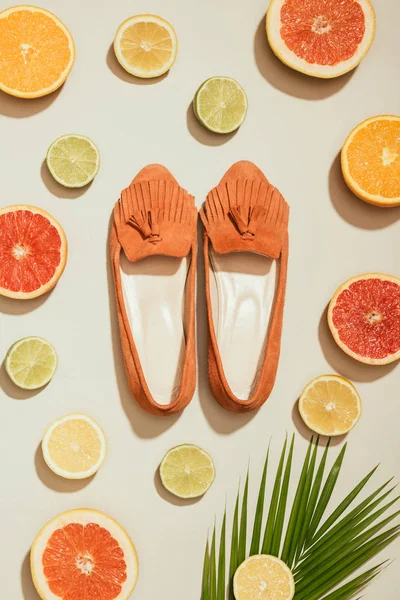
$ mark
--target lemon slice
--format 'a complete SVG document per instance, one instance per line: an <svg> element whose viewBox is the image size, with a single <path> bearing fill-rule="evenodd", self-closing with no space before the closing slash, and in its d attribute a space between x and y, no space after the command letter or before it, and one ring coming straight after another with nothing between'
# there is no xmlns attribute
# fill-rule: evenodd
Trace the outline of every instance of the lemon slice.
<svg viewBox="0 0 400 600"><path fill-rule="evenodd" d="M30 390L38 389L46 385L52 378L57 368L58 361L55 349L50 343L39 337L27 337L14 343L8 352L5 361L5 369L12 381L19 387L23 389Z"/></svg>
<svg viewBox="0 0 400 600"><path fill-rule="evenodd" d="M215 478L215 467L212 459L206 451L194 445L189 444L185 444L173 448L168 452L162 461L160 467L160 474L161 480L165 488L173 494L181 498L187 499L199 497L206 493L212 484Z"/></svg>
<svg viewBox="0 0 400 600"><path fill-rule="evenodd" d="M83 414L72 414L55 421L47 430L42 441L42 448L44 459L51 470L62 477L69 479L83 479L91 476L98 471L105 459L107 448L106 440L103 431L93 419Z"/></svg>
<svg viewBox="0 0 400 600"><path fill-rule="evenodd" d="M195 114L200 122L208 129L216 133L225 134L230 133L238 129L243 122L246 116L248 106L247 97L243 89L238 82L233 79L226 77L214 77L207 80L201 85L196 94L193 103Z"/></svg>
<svg viewBox="0 0 400 600"><path fill-rule="evenodd" d="M332 436L345 435L358 423L362 413L362 404L359 394L351 382L344 378L336 375L323 375L312 380L303 391L299 400L299 409L302 419L310 429L321 435Z"/></svg>
<svg viewBox="0 0 400 600"><path fill-rule="evenodd" d="M114 50L118 61L127 72L137 77L146 78L158 77L170 70L176 60L178 45L177 36L172 25L160 17L146 14L134 16L126 20L119 26L114 39Z"/></svg>
<svg viewBox="0 0 400 600"><path fill-rule="evenodd" d="M62 185L69 188L79 188L88 185L98 173L100 165L100 157L98 149L92 140L82 135L74 134L67 134L56 139L51 145L48 150L46 160L49 171L56 181Z"/></svg>
<svg viewBox="0 0 400 600"><path fill-rule="evenodd" d="M292 573L285 563L276 557L268 555L254 555L249 558L240 565L235 573L233 583L234 595L236 600L292 600L295 590L294 579Z"/></svg>

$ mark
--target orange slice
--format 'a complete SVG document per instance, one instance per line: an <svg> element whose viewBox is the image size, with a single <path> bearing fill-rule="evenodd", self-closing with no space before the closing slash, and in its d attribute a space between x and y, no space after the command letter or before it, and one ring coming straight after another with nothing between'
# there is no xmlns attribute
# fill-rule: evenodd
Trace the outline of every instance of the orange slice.
<svg viewBox="0 0 400 600"><path fill-rule="evenodd" d="M368 119L360 124L350 133L342 149L341 160L343 174L347 184L354 194L366 202L380 206L387 207L400 205L400 116L388 115L381 115Z"/></svg>
<svg viewBox="0 0 400 600"><path fill-rule="evenodd" d="M322 375L312 380L303 391L299 400L299 411L304 422L312 431L325 436L337 436L347 434L358 422L362 413L362 405L360 397L356 389L351 382L344 378L336 375Z"/></svg>
<svg viewBox="0 0 400 600"><path fill-rule="evenodd" d="M282 62L293 69L308 75L320 78L331 78L339 76L355 68L368 52L375 35L375 13L370 0L271 0L267 14L267 35L272 50Z"/></svg>
<svg viewBox="0 0 400 600"><path fill-rule="evenodd" d="M126 531L113 519L100 511L89 509L77 509L60 514L45 525L36 537L31 550L31 571L34 584L41 600L128 600L136 584L138 576L138 563L136 550Z"/></svg>
<svg viewBox="0 0 400 600"><path fill-rule="evenodd" d="M24 205L15 205L0 209L0 295L18 299L30 299L44 294L54 287L64 270L67 258L67 242L65 234L59 223L48 213L40 208Z"/></svg>
<svg viewBox="0 0 400 600"><path fill-rule="evenodd" d="M400 359L400 279L392 276L378 273L367 273L352 278L341 285L334 295L330 303L328 311L328 324L335 341L342 350L357 361L372 365L384 365Z"/></svg>
<svg viewBox="0 0 400 600"><path fill-rule="evenodd" d="M35 98L47 95L59 88L64 83L72 68L75 57L75 51L73 39L70 33L63 23L54 15L48 11L37 7L24 5L13 7L0 12L0 89L9 94L23 98Z"/></svg>
<svg viewBox="0 0 400 600"><path fill-rule="evenodd" d="M130 17L120 25L115 35L114 42L114 49L117 59L123 68L132 75L143 78L158 77L170 70L176 59L178 45L176 33L172 25L160 17L146 14Z"/></svg>

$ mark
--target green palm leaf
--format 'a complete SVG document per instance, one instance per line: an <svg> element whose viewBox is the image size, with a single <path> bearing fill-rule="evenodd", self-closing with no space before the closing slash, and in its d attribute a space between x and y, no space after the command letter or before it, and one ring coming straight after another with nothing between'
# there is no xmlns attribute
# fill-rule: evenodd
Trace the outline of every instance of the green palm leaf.
<svg viewBox="0 0 400 600"><path fill-rule="evenodd" d="M263 540L262 551L263 554L269 554L271 551L275 525L275 521L278 507L282 475L286 452L287 442L286 438L282 451L278 468L275 479L269 511Z"/></svg>
<svg viewBox="0 0 400 600"><path fill-rule="evenodd" d="M263 517L265 499L266 483L268 466L269 456L269 446L265 460L263 472L259 490L256 511L254 520L253 533L250 551L250 555L255 555L259 553L260 547L261 533Z"/></svg>
<svg viewBox="0 0 400 600"><path fill-rule="evenodd" d="M328 518L323 517L329 508L342 465L346 449L344 445L325 479L324 475L328 457L329 441L318 461L318 441L311 440L306 453L298 480L292 482L292 466L294 455L294 435L288 450L286 438L280 457L273 483L262 543L261 538L264 516L267 506L267 471L269 467L269 448L267 453L260 482L252 532L248 531L249 515L248 501L250 476L248 471L243 491L237 494L230 537L227 536L227 514L225 509L220 532L218 554L216 547L217 530L215 525L211 538L206 547L203 572L202 600L225 600L227 588L230 600L234 600L232 582L236 569L246 557L260 552L280 556L294 571L296 586L295 600L347 600L359 592L382 571L384 563L349 578L368 561L400 535L400 526L385 529L400 515L400 511L390 512L400 497L389 498L395 488L387 489L391 480L374 490L363 500L355 506L355 500L374 476L376 467L365 476L336 507L332 507ZM230 538L230 561L228 574L226 568L226 540ZM295 491L294 498L289 500L289 490L292 486ZM249 536L252 541L248 552L247 542ZM285 526L287 513L289 517Z"/></svg>

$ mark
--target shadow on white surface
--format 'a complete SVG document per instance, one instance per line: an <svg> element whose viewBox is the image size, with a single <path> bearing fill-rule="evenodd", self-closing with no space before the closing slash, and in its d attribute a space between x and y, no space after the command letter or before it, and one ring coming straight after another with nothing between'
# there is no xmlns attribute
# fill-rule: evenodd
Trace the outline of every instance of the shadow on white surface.
<svg viewBox="0 0 400 600"><path fill-rule="evenodd" d="M158 77L150 78L144 78L136 77L127 72L120 64L117 59L114 51L113 44L111 44L107 53L106 60L107 65L111 72L116 76L123 81L131 84L142 85L153 85L158 83L164 79L168 76L169 72L165 73L165 74Z"/></svg>
<svg viewBox="0 0 400 600"><path fill-rule="evenodd" d="M81 188L68 188L63 186L56 181L52 176L47 167L46 161L45 159L42 163L40 171L41 178L43 182L46 187L51 193L59 198L75 199L83 195L91 186L93 182L91 182L85 186Z"/></svg>
<svg viewBox="0 0 400 600"><path fill-rule="evenodd" d="M254 42L254 54L257 66L262 76L275 88L291 96L308 100L320 100L338 93L347 83L351 78L354 71L333 79L321 79L302 74L284 65L274 54L269 45L266 33L266 16L264 15L256 31Z"/></svg>
<svg viewBox="0 0 400 600"><path fill-rule="evenodd" d="M362 382L371 382L386 376L396 367L397 362L379 366L363 364L350 357L336 344L328 326L327 317L328 305L324 311L320 319L318 335L320 344L325 358L335 371L351 381Z"/></svg>
<svg viewBox="0 0 400 600"><path fill-rule="evenodd" d="M25 390L20 388L13 383L8 375L6 371L4 361L0 368L0 386L2 390L7 396L16 400L27 400L35 396L41 392L43 388L35 390Z"/></svg>
<svg viewBox="0 0 400 600"><path fill-rule="evenodd" d="M400 219L400 207L383 208L366 203L354 195L347 185L343 177L341 166L340 151L332 164L329 174L329 191L332 204L339 215L350 224L363 229L372 230L381 229L386 227Z"/></svg>
<svg viewBox="0 0 400 600"><path fill-rule="evenodd" d="M32 579L30 565L30 552L28 552L25 557L22 564L21 569L21 583L23 600L41 600L34 586Z"/></svg>
<svg viewBox="0 0 400 600"><path fill-rule="evenodd" d="M230 434L243 427L255 417L258 411L240 414L232 413L222 407L213 396L208 383L208 372L207 368L208 350L208 329L205 290L205 280L202 235L203 231L200 221L198 227L198 238L199 248L198 252L197 295L197 303L196 307L197 325L198 391L201 407L209 423L215 431L221 434Z"/></svg>
<svg viewBox="0 0 400 600"><path fill-rule="evenodd" d="M164 500L168 502L177 506L189 506L197 503L201 500L203 496L198 498L190 499L183 499L173 495L169 491L165 489L161 481L158 468L154 475L154 482L155 488L159 496Z"/></svg>
<svg viewBox="0 0 400 600"><path fill-rule="evenodd" d="M51 490L62 493L72 493L83 489L93 480L95 476L80 480L73 480L65 479L53 473L45 463L40 443L36 449L34 460L36 472L40 480Z"/></svg>
<svg viewBox="0 0 400 600"><path fill-rule="evenodd" d="M313 435L315 440L318 434L317 434L312 431L307 427L302 419L298 409L298 399L293 407L292 412L292 421L299 434L309 442ZM331 438L331 442L330 444L332 447L341 445L347 438L347 434L343 435L337 436ZM319 446L325 447L328 442L329 438L326 436L319 436Z"/></svg>
<svg viewBox="0 0 400 600"><path fill-rule="evenodd" d="M26 314L40 307L48 298L51 294L54 288L43 295L33 299L27 300L18 299L5 297L6 296L0 296L0 313L12 315L21 315Z"/></svg>
<svg viewBox="0 0 400 600"><path fill-rule="evenodd" d="M106 251L106 263L110 313L110 320L115 373L118 387L121 404L128 418L135 433L141 438L153 438L158 436L168 429L178 420L180 415L176 415L163 417L157 416L147 412L138 405L131 392L128 383L123 362L115 298L114 283L109 255L109 235L108 237ZM113 214L111 214L109 232L113 224Z"/></svg>
<svg viewBox="0 0 400 600"><path fill-rule="evenodd" d="M18 98L0 91L0 114L12 118L23 118L30 117L47 109L56 99L60 93L63 86L61 86L58 90L46 96L40 98L28 99Z"/></svg>
<svg viewBox="0 0 400 600"><path fill-rule="evenodd" d="M188 105L187 114L187 127L190 134L199 142L204 145L213 146L219 146L224 144L231 140L238 132L238 130L228 134L220 134L209 131L208 129L201 124L195 115L192 102Z"/></svg>

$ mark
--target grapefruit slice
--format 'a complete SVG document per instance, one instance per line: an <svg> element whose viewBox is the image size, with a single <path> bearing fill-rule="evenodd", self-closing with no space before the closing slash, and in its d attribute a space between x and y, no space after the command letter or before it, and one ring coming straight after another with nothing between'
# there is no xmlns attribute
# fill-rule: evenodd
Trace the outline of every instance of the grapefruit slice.
<svg viewBox="0 0 400 600"><path fill-rule="evenodd" d="M12 7L0 12L0 89L11 95L24 98L35 98L47 95L59 88L65 81L71 70L75 59L75 51L73 39L67 28L57 17L47 10L32 6L22 5Z"/></svg>
<svg viewBox="0 0 400 600"><path fill-rule="evenodd" d="M65 267L67 256L67 241L63 229L55 219L45 211L36 207L25 205L15 205L0 209L0 294L8 297L20 299L31 299L48 292L57 282Z"/></svg>
<svg viewBox="0 0 400 600"><path fill-rule="evenodd" d="M331 301L328 311L328 323L334 339L341 349L349 355L360 362L372 365L384 365L400 359L400 280L392 276L378 273L367 273L353 278L345 282L336 292Z"/></svg>
<svg viewBox="0 0 400 600"><path fill-rule="evenodd" d="M355 68L367 53L373 41L375 33L375 13L370 0L271 0L267 15L267 34L270 46L278 58L289 67L305 74L320 78L332 78L342 75Z"/></svg>
<svg viewBox="0 0 400 600"><path fill-rule="evenodd" d="M33 581L41 600L128 600L136 584L138 576L138 562L136 550L127 533L114 519L99 511L91 509L79 509L62 513L47 523L42 529L32 545L30 561Z"/></svg>
<svg viewBox="0 0 400 600"><path fill-rule="evenodd" d="M349 135L344 144L341 155L342 170L345 181L354 194L366 202L379 206L387 207L400 205L400 116L390 115L381 115L367 119L355 128Z"/></svg>

